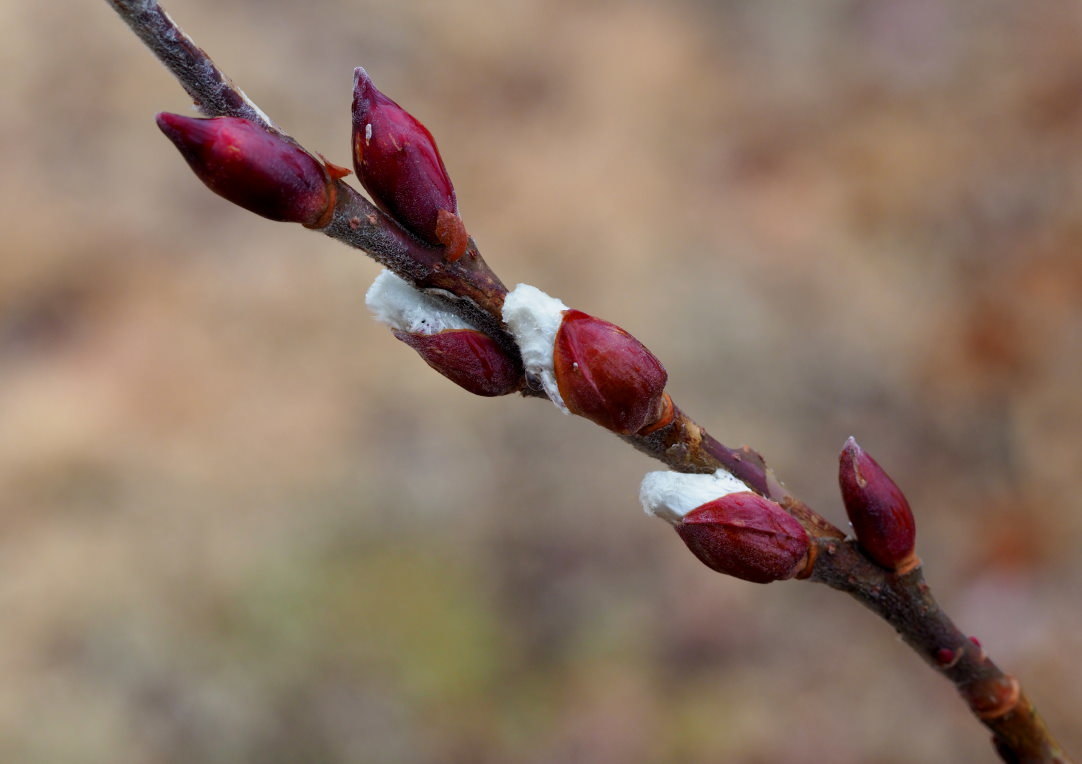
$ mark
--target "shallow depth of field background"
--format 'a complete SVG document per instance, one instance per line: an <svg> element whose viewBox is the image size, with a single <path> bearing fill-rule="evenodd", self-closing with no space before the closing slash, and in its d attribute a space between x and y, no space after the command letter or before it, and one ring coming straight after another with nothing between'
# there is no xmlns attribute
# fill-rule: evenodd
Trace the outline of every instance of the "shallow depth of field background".
<svg viewBox="0 0 1082 764"><path fill-rule="evenodd" d="M601 430L537 400L472 398L436 375L367 315L362 295L379 268L360 253L298 227L259 220L204 190L152 122L156 110L190 111L183 92L101 0L67 4L7 3L0 6L0 646L0 760L16 762L873 762L993 761L987 737L952 691L880 622L841 595L805 582L757 586L711 574L637 504L638 480L657 465ZM436 133L470 230L507 283L528 282L635 332L667 365L673 397L725 443L757 447L795 492L840 525L835 453L853 433L908 492L918 518L919 550L942 602L1027 688L1069 750L1081 753L1082 640L1082 13L1075 2L608 2L174 1L168 10L276 121L330 161L348 165L351 69L359 64Z"/></svg>

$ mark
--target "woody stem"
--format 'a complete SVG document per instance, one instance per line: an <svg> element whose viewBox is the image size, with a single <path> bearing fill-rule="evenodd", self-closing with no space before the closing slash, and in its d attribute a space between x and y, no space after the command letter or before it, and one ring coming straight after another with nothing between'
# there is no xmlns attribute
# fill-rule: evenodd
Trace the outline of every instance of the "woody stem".
<svg viewBox="0 0 1082 764"><path fill-rule="evenodd" d="M675 406L672 421L647 433L625 436L623 440L680 472L711 472L720 468L733 473L759 493L779 503L805 526L818 549L812 579L847 593L886 620L921 657L954 683L975 715L990 729L999 755L1009 762L1068 762L1016 680L1002 672L972 641L959 631L934 600L919 568L897 576L871 563L841 531L788 492L758 453L746 448L734 449L721 444ZM360 250L421 289L436 290L456 312L481 325L515 358L519 354L503 323L501 311L507 289L477 253L446 263L443 250L417 241L349 185L336 180L337 201L332 219L321 231L328 236ZM155 0L106 0L134 32L167 67L205 115L242 117L290 139L212 61L173 21ZM544 393L523 378L519 388L526 395L542 397Z"/></svg>

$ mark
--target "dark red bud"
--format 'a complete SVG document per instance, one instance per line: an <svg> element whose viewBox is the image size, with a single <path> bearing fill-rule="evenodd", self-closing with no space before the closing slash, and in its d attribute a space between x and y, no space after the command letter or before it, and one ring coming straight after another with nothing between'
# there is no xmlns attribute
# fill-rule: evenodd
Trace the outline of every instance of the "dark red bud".
<svg viewBox="0 0 1082 764"><path fill-rule="evenodd" d="M777 504L751 492L738 492L721 497L689 512L675 528L687 546L698 559L713 570L755 583L765 583L810 574L811 544L805 529Z"/></svg>
<svg viewBox="0 0 1082 764"><path fill-rule="evenodd" d="M457 216L458 209L454 189L431 134L419 121L376 88L363 68L356 68L353 107L353 156L357 177L378 207L398 222L408 231L429 244L445 244L438 232L440 210ZM453 259L465 251L464 243Z"/></svg>
<svg viewBox="0 0 1082 764"><path fill-rule="evenodd" d="M156 118L159 128L176 146L200 180L215 193L252 212L272 220L299 223L317 229L328 224L334 209L335 187L330 175L322 163L292 142L242 118L222 117L202 119L161 112Z"/></svg>
<svg viewBox="0 0 1082 764"><path fill-rule="evenodd" d="M569 410L619 434L632 434L655 424L667 409L664 390L668 374L658 359L640 342L620 327L577 310L567 310L564 315L554 343L554 374L560 394Z"/></svg>
<svg viewBox="0 0 1082 764"><path fill-rule="evenodd" d="M489 397L504 395L517 390L519 373L516 365L493 339L484 333L470 329L452 329L429 335L393 330L394 335L418 352L428 365L461 387L474 394Z"/></svg>
<svg viewBox="0 0 1082 764"><path fill-rule="evenodd" d="M899 573L903 573L920 564L914 553L915 541L915 521L909 505L903 493L877 462L858 445L854 438L850 437L840 455L839 480L843 501L859 545L875 563Z"/></svg>

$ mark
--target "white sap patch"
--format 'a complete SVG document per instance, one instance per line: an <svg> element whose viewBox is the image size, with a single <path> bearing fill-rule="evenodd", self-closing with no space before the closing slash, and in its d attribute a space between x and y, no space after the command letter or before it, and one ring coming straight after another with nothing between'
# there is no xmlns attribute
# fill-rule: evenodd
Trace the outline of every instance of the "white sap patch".
<svg viewBox="0 0 1082 764"><path fill-rule="evenodd" d="M367 123L365 127L365 142L366 146L370 143L373 133L373 128L371 123Z"/></svg>
<svg viewBox="0 0 1082 764"><path fill-rule="evenodd" d="M450 329L473 329L477 328L450 310L438 300L417 290L406 281L385 269L377 277L367 292L365 297L366 305L378 320L394 329L411 333L431 335Z"/></svg>
<svg viewBox="0 0 1082 764"><path fill-rule="evenodd" d="M564 313L569 308L561 301L528 284L519 284L506 297L503 309L503 318L518 345L527 373L540 379L545 392L555 405L565 413L569 412L559 392L553 369L554 341Z"/></svg>
<svg viewBox="0 0 1082 764"><path fill-rule="evenodd" d="M658 471L647 473L642 482L640 490L640 500L646 513L674 524L678 522L689 512L709 502L728 494L752 491L745 483L724 470L720 469L711 474L693 474L668 471Z"/></svg>

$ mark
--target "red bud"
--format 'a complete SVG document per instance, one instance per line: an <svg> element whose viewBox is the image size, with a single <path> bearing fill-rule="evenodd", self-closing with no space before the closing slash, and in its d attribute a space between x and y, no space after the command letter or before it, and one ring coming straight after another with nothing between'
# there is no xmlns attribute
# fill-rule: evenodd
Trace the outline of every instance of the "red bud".
<svg viewBox="0 0 1082 764"><path fill-rule="evenodd" d="M466 238L459 219L456 227L446 216L451 215L456 221L458 209L454 189L431 134L419 121L376 88L363 68L356 68L353 107L353 154L357 176L377 206L397 221L408 231L429 244L449 246L448 259L457 259L465 249ZM440 211L445 215L441 225Z"/></svg>
<svg viewBox="0 0 1082 764"><path fill-rule="evenodd" d="M668 374L658 359L640 342L620 327L577 310L567 310L554 340L553 370L560 394L568 410L619 434L632 434L655 424L666 409L664 390Z"/></svg>
<svg viewBox="0 0 1082 764"><path fill-rule="evenodd" d="M903 493L877 462L858 445L854 438L849 437L840 455L839 480L843 501L859 545L873 561L884 567L900 573L907 571L919 563L914 554L915 540L915 521L909 505Z"/></svg>
<svg viewBox="0 0 1082 764"><path fill-rule="evenodd" d="M518 386L519 373L516 365L493 339L484 333L470 329L449 329L432 335L393 330L395 337L404 342L418 352L428 365L461 387L474 394L489 397L504 395L514 391Z"/></svg>
<svg viewBox="0 0 1082 764"><path fill-rule="evenodd" d="M229 117L202 119L161 112L156 118L159 128L174 143L195 173L212 191L243 208L272 220L299 223L315 229L327 225L334 210L335 188L328 172L319 161L295 144L245 119Z"/></svg>
<svg viewBox="0 0 1082 764"><path fill-rule="evenodd" d="M777 504L751 492L737 492L711 501L687 513L674 527L687 546L698 559L713 570L755 583L767 583L810 573L809 559L812 547L805 529Z"/></svg>

